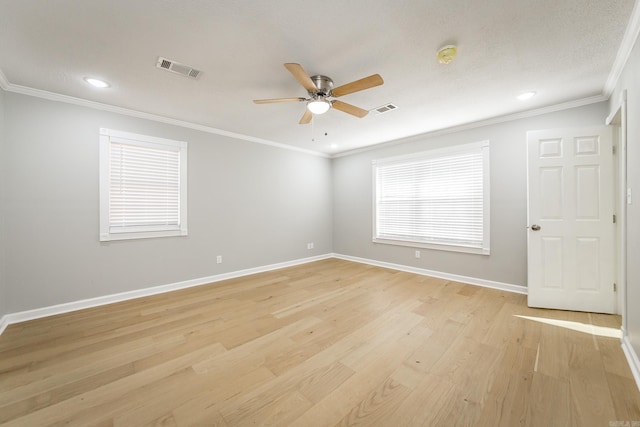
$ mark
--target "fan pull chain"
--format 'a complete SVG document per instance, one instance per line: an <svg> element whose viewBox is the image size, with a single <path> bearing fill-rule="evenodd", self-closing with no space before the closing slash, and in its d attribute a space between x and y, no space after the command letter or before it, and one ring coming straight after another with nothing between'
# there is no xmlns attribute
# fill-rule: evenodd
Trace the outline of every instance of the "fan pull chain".
<svg viewBox="0 0 640 427"><path fill-rule="evenodd" d="M311 141L314 142L315 142L315 129L314 125L315 121L315 115L312 115L311 124L312 132L312 136Z"/></svg>

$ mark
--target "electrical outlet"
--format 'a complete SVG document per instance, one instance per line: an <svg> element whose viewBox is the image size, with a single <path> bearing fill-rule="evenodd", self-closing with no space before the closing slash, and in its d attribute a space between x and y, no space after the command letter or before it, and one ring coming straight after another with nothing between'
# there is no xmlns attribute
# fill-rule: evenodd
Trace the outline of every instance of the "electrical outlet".
<svg viewBox="0 0 640 427"><path fill-rule="evenodd" d="M314 244L315 243L311 242L307 244L307 248L308 250L313 249L314 249Z"/></svg>
<svg viewBox="0 0 640 427"><path fill-rule="evenodd" d="M420 258L421 256L421 252L418 250L416 250L415 253L415 258Z"/></svg>
<svg viewBox="0 0 640 427"><path fill-rule="evenodd" d="M222 262L222 256L220 255L219 254L216 258L216 260L217 264L221 264Z"/></svg>

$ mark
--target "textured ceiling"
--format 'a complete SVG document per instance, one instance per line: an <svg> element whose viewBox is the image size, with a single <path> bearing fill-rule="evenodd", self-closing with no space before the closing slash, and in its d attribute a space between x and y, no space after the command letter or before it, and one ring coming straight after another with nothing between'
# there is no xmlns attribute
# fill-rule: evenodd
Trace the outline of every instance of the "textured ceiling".
<svg viewBox="0 0 640 427"><path fill-rule="evenodd" d="M314 151L333 154L391 140L517 112L602 95L633 8L634 0L484 0L408 0L394 1L360 0L315 2L295 0L193 0L187 1L165 0L0 0L0 65L11 90L22 86L157 115ZM304 97L307 93L283 66L285 62L299 62L309 74L329 75L337 86L379 72L385 85L345 96L341 100L368 110L391 102L400 107L381 116L373 112L361 120L336 110L315 118L312 125L297 124L305 109L304 103L252 104L253 98ZM159 55L186 64L204 72L197 81L155 68ZM448 66L437 63L434 57L439 46L457 44L459 58ZM98 91L83 82L85 75L106 79L112 87ZM530 89L539 94L528 102L518 101L515 96Z"/></svg>

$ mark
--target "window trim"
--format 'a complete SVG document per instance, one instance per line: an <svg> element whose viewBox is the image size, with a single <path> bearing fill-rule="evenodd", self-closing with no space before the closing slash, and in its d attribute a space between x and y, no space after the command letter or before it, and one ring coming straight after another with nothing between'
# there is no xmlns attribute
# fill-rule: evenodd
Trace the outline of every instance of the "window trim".
<svg viewBox="0 0 640 427"><path fill-rule="evenodd" d="M100 194L99 223L99 241L106 241L137 239L163 237L188 236L187 183L187 141L179 141L103 128L100 128L99 147L99 190ZM109 223L110 161L110 145L112 140L139 146L154 147L169 147L180 152L179 199L179 226L151 226L131 227L131 230L112 230Z"/></svg>
<svg viewBox="0 0 640 427"><path fill-rule="evenodd" d="M485 255L490 255L490 140L481 141L438 148L420 152L380 159L372 160L372 242L382 244L429 249ZM377 167L395 164L409 163L432 158L436 158L460 152L467 152L472 149L482 149L483 159L483 238L482 247L469 246L462 244L440 243L431 243L409 240L382 238L377 236Z"/></svg>

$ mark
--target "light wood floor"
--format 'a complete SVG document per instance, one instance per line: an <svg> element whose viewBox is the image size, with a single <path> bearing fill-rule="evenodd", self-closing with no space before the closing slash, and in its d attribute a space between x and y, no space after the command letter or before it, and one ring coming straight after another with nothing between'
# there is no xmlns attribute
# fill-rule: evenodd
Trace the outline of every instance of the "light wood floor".
<svg viewBox="0 0 640 427"><path fill-rule="evenodd" d="M354 425L398 426L619 426L640 424L640 397L617 339L605 336L619 329L620 317L595 314L529 309L524 296L332 259L305 265L10 326L0 338L0 424L10 426L78 425L85 426L201 426L284 425L313 426Z"/></svg>

